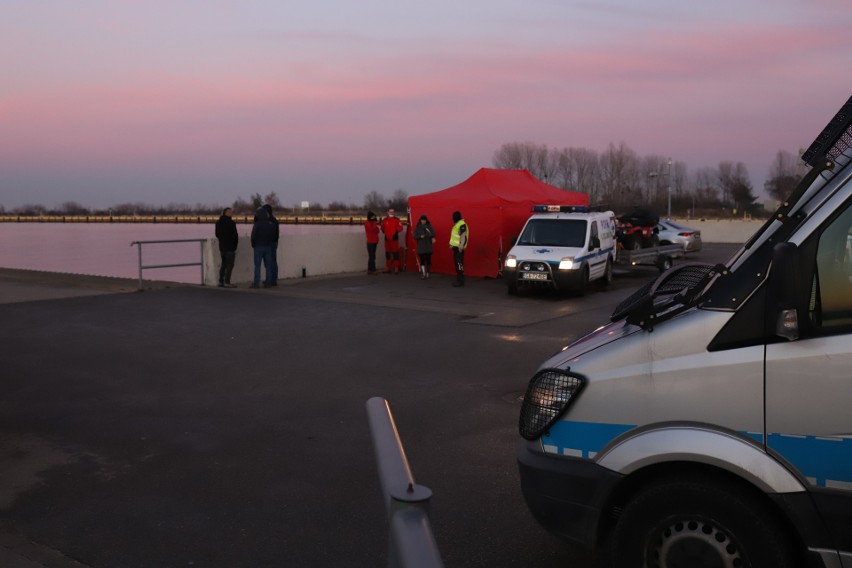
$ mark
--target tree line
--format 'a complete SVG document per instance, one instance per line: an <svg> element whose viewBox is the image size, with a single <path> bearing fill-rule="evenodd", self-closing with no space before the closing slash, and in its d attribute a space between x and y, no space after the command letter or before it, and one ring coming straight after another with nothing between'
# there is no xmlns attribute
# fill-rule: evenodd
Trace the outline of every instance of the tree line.
<svg viewBox="0 0 852 568"><path fill-rule="evenodd" d="M562 189L589 194L590 205L622 211L637 205L662 211L667 210L670 191L672 214L713 215L741 212L759 213L763 205L757 204L746 166L741 162L722 161L715 167L702 167L690 173L685 163L660 155L640 156L625 144L610 144L605 151L599 152L586 148L554 148L531 142L513 142L502 145L493 155L493 165L497 168L526 169L539 180ZM770 175L763 187L772 198L780 201L786 198L806 173L807 165L789 151L779 150L770 167Z"/></svg>
<svg viewBox="0 0 852 568"><path fill-rule="evenodd" d="M196 216L218 216L226 205L231 207L236 215L252 215L261 205L270 204L277 213L293 215L316 215L326 212L340 214L364 216L366 212L371 210L380 215L390 208L403 212L407 209L408 195L404 190L396 189L389 198L376 191L372 191L366 195L361 205L334 201L325 206L317 202L310 202L306 208L301 204L289 206L284 205L274 191L265 195L256 192L246 198L238 197L232 203L220 205L174 203L158 206L140 202L131 202L121 203L108 208L96 209L88 208L75 201L66 201L57 206L50 208L40 204L27 204L7 210L0 204L0 214L27 216L51 215L56 216L163 216L175 215Z"/></svg>
<svg viewBox="0 0 852 568"><path fill-rule="evenodd" d="M589 194L589 204L621 212L638 205L662 212L667 210L670 192L672 214L699 216L723 216L741 212L759 215L763 207L757 203L746 166L741 162L722 161L716 167L703 167L690 172L685 163L659 154L640 156L625 144L610 144L603 153L587 148L554 148L531 142L511 142L501 146L493 155L493 166L502 169L526 169L539 180L562 189ZM380 214L390 208L403 212L407 210L408 193L398 188L388 197L375 190L366 194L361 205L334 200L325 206L311 201L306 208L301 205L285 206L275 192L250 194L247 198L237 197L232 203L219 205L174 203L158 206L137 202L121 203L105 209L91 209L73 201L67 201L52 209L38 204L29 204L7 210L0 204L0 214L81 216L88 215L144 216L191 215L218 215L224 206L230 206L237 215L252 215L262 204L269 204L281 214L301 215L328 212L350 215L363 215L370 210ZM807 167L797 155L780 149L775 155L764 189L773 198L780 201L787 197L806 173Z"/></svg>

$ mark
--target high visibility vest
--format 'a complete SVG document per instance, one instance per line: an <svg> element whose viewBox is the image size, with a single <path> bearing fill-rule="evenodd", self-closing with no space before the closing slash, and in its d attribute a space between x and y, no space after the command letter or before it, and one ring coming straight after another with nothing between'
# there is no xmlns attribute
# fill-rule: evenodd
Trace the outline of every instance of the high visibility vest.
<svg viewBox="0 0 852 568"><path fill-rule="evenodd" d="M463 226L467 227L466 222L462 219L457 222L452 228L449 243L450 247L458 247L461 241L460 228ZM466 229L468 239L469 241L469 229Z"/></svg>

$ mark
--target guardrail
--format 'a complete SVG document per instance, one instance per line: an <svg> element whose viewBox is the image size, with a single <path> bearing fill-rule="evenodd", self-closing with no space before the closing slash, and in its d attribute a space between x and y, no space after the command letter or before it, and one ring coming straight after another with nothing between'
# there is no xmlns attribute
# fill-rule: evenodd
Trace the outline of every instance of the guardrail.
<svg viewBox="0 0 852 568"><path fill-rule="evenodd" d="M208 239L180 239L176 240L160 240L134 241L130 243L130 247L136 245L138 248L138 278L139 282L138 287L139 291L143 289L143 270L147 269L166 268L192 266L200 266L200 283L204 286L204 268L203 264L204 250L204 242ZM148 244L183 243L182 242L200 242L200 258L198 262L178 263L151 265L143 266L143 258L142 245Z"/></svg>
<svg viewBox="0 0 852 568"><path fill-rule="evenodd" d="M430 524L428 510L432 492L429 488L415 483L392 415L387 401L380 397L372 397L366 403L367 415L376 457L378 470L389 521L389 539L388 568L443 568L443 563Z"/></svg>

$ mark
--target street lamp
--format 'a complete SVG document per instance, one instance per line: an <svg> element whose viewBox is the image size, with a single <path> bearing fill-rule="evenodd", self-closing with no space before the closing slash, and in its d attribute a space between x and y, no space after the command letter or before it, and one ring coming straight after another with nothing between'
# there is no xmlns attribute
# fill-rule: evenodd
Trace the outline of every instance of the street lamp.
<svg viewBox="0 0 852 568"><path fill-rule="evenodd" d="M671 191L672 187L671 180L671 172L672 160L673 159L669 158L667 163L668 167L668 185L667 190L668 196L668 204L667 202L668 207L667 218L671 219Z"/></svg>
<svg viewBox="0 0 852 568"><path fill-rule="evenodd" d="M671 191L672 187L671 180L671 172L672 160L670 157L667 162L668 170L665 174L657 171L648 173L648 177L653 178L657 178L661 176L667 176L667 217L671 219ZM655 198L656 196L656 189L655 191Z"/></svg>

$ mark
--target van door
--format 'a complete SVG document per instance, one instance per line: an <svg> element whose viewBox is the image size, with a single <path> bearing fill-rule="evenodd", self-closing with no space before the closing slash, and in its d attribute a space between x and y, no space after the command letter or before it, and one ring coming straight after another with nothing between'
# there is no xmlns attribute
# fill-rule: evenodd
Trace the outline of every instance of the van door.
<svg viewBox="0 0 852 568"><path fill-rule="evenodd" d="M808 308L807 321L799 321L800 335L798 340L768 345L766 351L766 414L767 446L795 467L808 480L814 501L821 513L839 550L852 553L852 208L848 198L839 211L799 247L810 288L801 292Z"/></svg>
<svg viewBox="0 0 852 568"><path fill-rule="evenodd" d="M600 239L600 232L597 220L590 220L589 226L590 230L588 243L590 276L590 280L595 280L601 277L605 269L606 256L601 253L602 249ZM593 243L598 244L593 249Z"/></svg>

